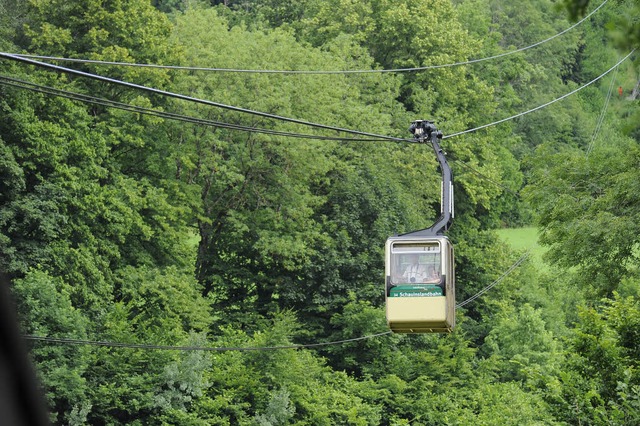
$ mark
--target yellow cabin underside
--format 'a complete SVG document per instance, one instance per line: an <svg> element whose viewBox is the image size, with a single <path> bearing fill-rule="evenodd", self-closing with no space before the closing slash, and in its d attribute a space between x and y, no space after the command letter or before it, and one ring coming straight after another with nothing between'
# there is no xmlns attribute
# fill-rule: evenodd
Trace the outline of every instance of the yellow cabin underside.
<svg viewBox="0 0 640 426"><path fill-rule="evenodd" d="M445 332L452 330L454 319L447 316L446 296L438 296L436 297L391 297L387 298L387 321L391 330L398 333L414 333Z"/></svg>

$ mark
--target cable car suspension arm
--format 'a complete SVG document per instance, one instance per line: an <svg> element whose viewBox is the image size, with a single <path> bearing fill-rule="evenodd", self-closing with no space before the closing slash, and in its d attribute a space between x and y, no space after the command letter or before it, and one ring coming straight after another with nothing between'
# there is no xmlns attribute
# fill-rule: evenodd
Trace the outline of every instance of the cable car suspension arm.
<svg viewBox="0 0 640 426"><path fill-rule="evenodd" d="M441 215L433 225L429 228L409 233L403 235L410 236L431 236L442 235L451 225L454 215L453 179L451 170L446 159L445 154L439 144L440 139L444 136L435 126L432 121L422 120L417 120L412 123L409 129L419 143L431 143L439 163L442 175L441 202Z"/></svg>

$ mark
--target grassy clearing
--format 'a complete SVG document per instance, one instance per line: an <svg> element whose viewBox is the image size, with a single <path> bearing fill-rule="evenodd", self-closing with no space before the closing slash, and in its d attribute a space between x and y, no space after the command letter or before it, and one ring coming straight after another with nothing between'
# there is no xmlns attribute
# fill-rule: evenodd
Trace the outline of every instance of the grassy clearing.
<svg viewBox="0 0 640 426"><path fill-rule="evenodd" d="M534 227L525 227L523 228L501 229L496 231L500 238L517 250L531 250L531 259L534 264L540 270L548 270L548 265L543 260L543 254L546 252L547 248L539 245L538 240L538 230Z"/></svg>

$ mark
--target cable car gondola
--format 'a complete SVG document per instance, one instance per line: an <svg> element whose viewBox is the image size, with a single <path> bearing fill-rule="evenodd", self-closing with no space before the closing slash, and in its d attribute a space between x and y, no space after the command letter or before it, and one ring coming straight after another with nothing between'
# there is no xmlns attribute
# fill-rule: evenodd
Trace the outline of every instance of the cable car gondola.
<svg viewBox="0 0 640 426"><path fill-rule="evenodd" d="M437 156L442 173L442 191L441 216L432 227L422 230L388 238L385 246L386 304L386 316L388 325L393 332L402 333L424 333L451 332L455 325L455 279L453 246L443 232L449 228L453 218L453 189L452 174L439 143L442 135L430 121L419 120L412 123L410 130L418 141L422 143L429 139Z"/></svg>

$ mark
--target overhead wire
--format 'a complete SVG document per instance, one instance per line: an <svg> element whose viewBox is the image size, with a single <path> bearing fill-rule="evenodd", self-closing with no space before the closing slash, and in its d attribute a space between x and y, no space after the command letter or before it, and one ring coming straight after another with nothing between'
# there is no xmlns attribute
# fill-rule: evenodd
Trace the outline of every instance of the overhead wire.
<svg viewBox="0 0 640 426"><path fill-rule="evenodd" d="M26 61L34 65L95 79L151 92L180 99L231 110L284 121L325 129L352 134L372 137L376 140L382 140L400 142L416 142L412 140L404 138L399 138L357 131L300 120L223 104L153 88L71 69L21 58L19 58L14 55L0 52L0 57L3 57L19 61ZM528 110L496 121L462 131L445 135L442 139L447 139L473 132L509 121L542 109L578 92L589 86L602 78L617 67L634 53L635 49L618 61L615 65L597 77L585 84L557 98Z"/></svg>
<svg viewBox="0 0 640 426"><path fill-rule="evenodd" d="M227 128L235 130L250 131L261 133L290 137L323 140L336 140L348 142L356 141L363 142L369 142L389 140L389 137L383 136L369 139L325 136L303 134L277 131L244 126L181 115L122 103L102 98L95 97L74 92L57 89L5 76L0 75L0 84L10 85L34 91L63 97L83 102L91 103L149 115L158 116L164 118L217 127ZM476 169L460 161L456 161L479 176L499 186L508 192L519 195L509 188L496 182ZM393 138L393 141L402 142L416 143L415 140L409 139Z"/></svg>
<svg viewBox="0 0 640 426"><path fill-rule="evenodd" d="M542 109L568 97L584 89L602 78L617 67L634 53L637 49L634 49L613 66L599 76L579 87L553 100L526 111L493 122L460 132L449 134L442 138L446 139L477 131L489 127L509 121Z"/></svg>
<svg viewBox="0 0 640 426"><path fill-rule="evenodd" d="M240 125L172 113L138 106L86 95L79 93L37 84L23 80L0 75L0 84L6 85L78 101L127 111L196 124L229 129L289 137L322 140L357 141L366 142L383 141L380 139L372 139L336 137L295 133ZM460 160L454 160L455 163L461 165L480 177L514 195L520 197L519 193L492 179L481 172ZM403 140L407 142L416 142L412 140Z"/></svg>
<svg viewBox="0 0 640 426"><path fill-rule="evenodd" d="M147 344L107 341L103 341L58 337L32 335L28 334L21 336L27 340L56 344L100 346L107 347L152 350L183 351L228 352L234 351L239 352L283 350L288 349L312 349L327 346L338 345L370 339L392 334L394 332L389 331L372 334L354 338L325 342L305 344L297 344L273 346L242 346L220 347L198 346L178 346ZM464 301L456 304L456 308L460 308L472 302L497 285L501 282L512 272L524 262L530 256L530 250L528 250L499 277L490 284L479 291L475 294Z"/></svg>
<svg viewBox="0 0 640 426"><path fill-rule="evenodd" d="M589 156L594 146L599 132L604 121L604 118L606 114L613 90L617 74L619 67L616 67L611 79L608 89L608 92L605 98L604 104L597 121L597 123L593 133L588 147L586 153L586 157Z"/></svg>
<svg viewBox="0 0 640 426"><path fill-rule="evenodd" d="M401 142L416 142L409 139L391 137L329 126L265 113L213 102L139 85L66 68L20 58L13 55L0 52L0 57L31 63L35 65L70 73L84 76L153 92L177 98L247 113L315 127L353 134L370 136L377 140L383 140ZM459 136L506 122L544 108L580 91L602 78L612 70L616 68L636 51L634 49L611 68L589 82L578 88L551 101L515 115L463 131L446 135L443 139ZM458 162L488 181L501 187L514 195L520 195L508 188L495 182L490 178L463 162ZM240 130L252 130L252 129L226 123L216 122L206 122L201 119L194 119L203 124L226 126ZM299 134L287 134L286 136L311 138L311 136ZM275 131L265 130L264 132L281 135L286 135ZM180 119L178 115L173 114L171 118ZM163 113L167 118L171 113ZM149 110L144 111L150 113L155 110ZM348 140L345 138L335 138L342 140ZM114 101L108 101L115 105ZM142 112L141 108L136 112ZM157 115L161 113L153 113Z"/></svg>
<svg viewBox="0 0 640 426"><path fill-rule="evenodd" d="M218 68L187 66L148 64L95 60L24 54L14 54L20 57L55 61L117 66L142 67L178 70L217 72L242 73L285 74L352 74L412 72L474 64L500 58L522 52L536 47L551 41L566 33L581 24L588 19L609 1L605 0L588 14L574 24L562 31L550 37L527 46L487 57L458 62L418 67L405 68L385 69L349 70L271 70L249 69Z"/></svg>
<svg viewBox="0 0 640 426"><path fill-rule="evenodd" d="M353 338L334 341L317 343L254 347L250 346L220 347L194 346L171 346L165 345L143 344L107 341L101 341L43 336L31 335L23 335L22 337L27 340L74 345L84 345L101 346L123 348L153 350L188 351L227 352L234 351L238 352L261 351L265 351L291 349L310 349L325 346L350 343L391 334L391 330L379 333Z"/></svg>
<svg viewBox="0 0 640 426"><path fill-rule="evenodd" d="M215 102L141 85L85 72L32 60L3 52L0 52L0 58L5 58L37 66L93 79L158 94L165 96L244 113L323 129L369 137L382 140L400 142L416 142L409 139L386 136L336 127L267 113ZM602 78L617 67L634 53L636 49L634 49L612 67L597 77L585 84L555 99L526 111L486 124L462 131L445 135L443 140L473 132L509 121L539 110L558 102L584 89Z"/></svg>
<svg viewBox="0 0 640 426"><path fill-rule="evenodd" d="M329 140L355 142L366 142L381 141L381 139L373 139L355 138L295 133L235 124L168 112L119 102L87 95L79 93L50 87L33 83L28 81L0 75L0 84L24 89L36 92L69 99L81 102L113 108L127 111L137 113L196 124L264 134L306 139Z"/></svg>
<svg viewBox="0 0 640 426"><path fill-rule="evenodd" d="M56 69L60 71L113 82L132 87L182 99L233 110L310 126L368 136L372 137L376 140L390 140L400 142L413 142L409 139L398 138L353 131L295 119L265 113L213 102L139 85L66 68L54 66L31 60L32 64ZM565 98L573 94L603 77L610 70L583 86L565 95L530 110L490 123L463 131L446 135L444 139L472 132L508 121L541 109ZM605 0L585 17L568 28L553 36L524 48L494 56L466 62L419 68L424 69L435 68L477 62L496 58L534 47L547 42L567 32L583 22L605 5L609 0ZM54 57L44 57L33 55L10 54L0 52L0 57L5 57L17 60L21 57L26 58L32 57L52 59ZM470 166L460 162L458 162L483 178L496 184L493 180ZM239 126L229 124L230 128L252 131ZM268 133L280 135L286 135L265 129L262 133ZM507 191L516 195L520 195L510 189L498 184ZM288 134L285 136L314 138L308 136ZM352 140L347 138L335 138L339 140ZM633 51L622 60L616 66L633 53ZM144 67L150 64L136 64ZM128 63L117 63L124 65L132 65ZM69 58L56 58L61 60ZM213 123L200 123L214 125ZM325 139L323 136L317 139ZM219 127L223 127L222 122Z"/></svg>
<svg viewBox="0 0 640 426"><path fill-rule="evenodd" d="M472 302L485 293L490 290L504 280L509 274L523 263L530 255L530 250L528 250L515 262L499 277L490 284L482 289L472 296L462 302L456 304L456 308L460 308Z"/></svg>

